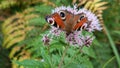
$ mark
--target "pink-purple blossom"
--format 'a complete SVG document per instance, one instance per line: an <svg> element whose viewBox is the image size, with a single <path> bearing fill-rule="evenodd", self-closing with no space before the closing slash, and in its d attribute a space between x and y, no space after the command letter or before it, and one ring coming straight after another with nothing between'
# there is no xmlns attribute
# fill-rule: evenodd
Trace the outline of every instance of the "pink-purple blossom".
<svg viewBox="0 0 120 68"><path fill-rule="evenodd" d="M44 38L42 40L44 44L45 45L49 45L50 43L50 38L46 35L42 37Z"/></svg>
<svg viewBox="0 0 120 68"><path fill-rule="evenodd" d="M86 36L82 35L82 33L78 31L74 31L76 32L69 34L66 38L67 42L71 45L74 45L77 46L75 45L80 46L86 45L84 46L90 46L91 45L94 38L95 37L92 37L88 35Z"/></svg>
<svg viewBox="0 0 120 68"><path fill-rule="evenodd" d="M55 36L60 36L61 31L62 32L59 28L51 27L50 33L54 35Z"/></svg>

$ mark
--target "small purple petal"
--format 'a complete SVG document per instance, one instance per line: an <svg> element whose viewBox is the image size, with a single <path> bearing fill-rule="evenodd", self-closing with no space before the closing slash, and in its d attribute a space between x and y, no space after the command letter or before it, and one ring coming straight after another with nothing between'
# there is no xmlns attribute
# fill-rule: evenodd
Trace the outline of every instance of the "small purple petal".
<svg viewBox="0 0 120 68"><path fill-rule="evenodd" d="M76 31L74 32L69 34L66 38L67 42L72 45L76 45L81 46L83 45L83 38L79 36L81 33L80 31Z"/></svg>
<svg viewBox="0 0 120 68"><path fill-rule="evenodd" d="M47 35L45 35L42 40L44 44L45 45L49 45L50 41L50 40Z"/></svg>
<svg viewBox="0 0 120 68"><path fill-rule="evenodd" d="M58 28L52 27L51 31L50 32L55 36L60 36L60 34L62 31Z"/></svg>
<svg viewBox="0 0 120 68"><path fill-rule="evenodd" d="M94 39L94 37L86 36L84 43L84 45L89 47L92 43L92 42Z"/></svg>

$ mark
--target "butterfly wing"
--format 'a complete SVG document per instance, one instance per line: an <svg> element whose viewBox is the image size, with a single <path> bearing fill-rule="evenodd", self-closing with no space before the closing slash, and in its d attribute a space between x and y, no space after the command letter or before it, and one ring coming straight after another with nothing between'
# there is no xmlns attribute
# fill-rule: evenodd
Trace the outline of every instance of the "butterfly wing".
<svg viewBox="0 0 120 68"><path fill-rule="evenodd" d="M46 17L46 21L51 25L58 28L64 29L65 26L63 20L62 20L60 15L58 14L60 13L54 13L54 14L47 16Z"/></svg>
<svg viewBox="0 0 120 68"><path fill-rule="evenodd" d="M79 22L74 26L73 30L80 30L81 26L85 23L87 22L87 18L85 18Z"/></svg>
<svg viewBox="0 0 120 68"><path fill-rule="evenodd" d="M64 29L65 25L64 25L63 21L58 13L56 13L52 15L53 18L55 22L53 23L57 25L58 26L52 25L59 28Z"/></svg>
<svg viewBox="0 0 120 68"><path fill-rule="evenodd" d="M80 30L80 29L84 23L86 23L88 21L86 16L85 18L85 14L81 13L83 14L79 14L79 17L76 24L73 28L73 30Z"/></svg>

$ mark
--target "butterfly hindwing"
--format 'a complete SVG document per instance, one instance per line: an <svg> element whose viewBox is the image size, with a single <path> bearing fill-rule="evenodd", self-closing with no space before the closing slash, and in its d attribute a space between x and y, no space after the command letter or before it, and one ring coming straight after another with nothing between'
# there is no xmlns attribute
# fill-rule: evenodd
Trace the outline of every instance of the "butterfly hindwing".
<svg viewBox="0 0 120 68"><path fill-rule="evenodd" d="M84 13L80 13L82 14L79 14L79 18L77 19L77 23L76 24L73 28L73 30L80 30L80 29L84 23L86 23L88 21L87 18Z"/></svg>

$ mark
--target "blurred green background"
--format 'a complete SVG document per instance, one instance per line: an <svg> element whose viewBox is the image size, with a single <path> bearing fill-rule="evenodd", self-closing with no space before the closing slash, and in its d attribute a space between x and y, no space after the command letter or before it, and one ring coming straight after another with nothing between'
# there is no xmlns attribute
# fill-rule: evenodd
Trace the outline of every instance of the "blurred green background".
<svg viewBox="0 0 120 68"><path fill-rule="evenodd" d="M18 68L21 66L17 66L11 62L14 60L20 61L26 59L34 59L38 60L40 58L40 54L39 51L40 51L39 47L41 47L38 45L43 43L39 42L41 39L41 35L39 34L44 34L45 31L48 31L49 27L45 20L44 19L45 16L51 13L51 10L55 8L56 6L67 5L72 5L72 2L76 0L0 0L0 68ZM108 2L105 6L109 7L107 9L103 11L103 19L104 23L102 23L104 27L103 31L94 33L96 37L96 38L91 47L92 51L93 49L92 53L87 53L91 63L92 63L93 68L119 68L119 62L120 56L119 58L120 52L120 0L105 0L103 1ZM17 63L24 66L25 65L18 62L14 62ZM79 1L80 0L76 1L79 2ZM94 57L95 54L95 59Z"/></svg>

